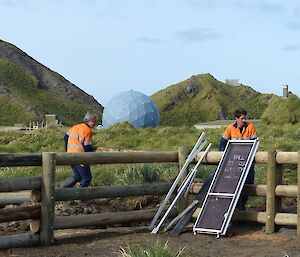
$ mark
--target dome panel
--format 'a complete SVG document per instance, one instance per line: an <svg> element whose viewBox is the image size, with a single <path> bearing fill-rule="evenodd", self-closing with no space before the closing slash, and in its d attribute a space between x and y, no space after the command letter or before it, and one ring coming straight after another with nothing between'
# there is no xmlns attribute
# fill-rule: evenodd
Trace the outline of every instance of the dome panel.
<svg viewBox="0 0 300 257"><path fill-rule="evenodd" d="M105 107L103 113L103 127L106 128L117 123L127 121L136 128L155 127L159 125L160 121L160 117L159 112L154 102L147 96L139 92L131 90L131 91L122 92L114 96L108 103Z"/></svg>

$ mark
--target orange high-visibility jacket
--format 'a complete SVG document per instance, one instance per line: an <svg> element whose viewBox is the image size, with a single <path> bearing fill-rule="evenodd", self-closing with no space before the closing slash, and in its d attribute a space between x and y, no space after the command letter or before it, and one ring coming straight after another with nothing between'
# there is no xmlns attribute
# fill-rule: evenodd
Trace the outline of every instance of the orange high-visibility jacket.
<svg viewBox="0 0 300 257"><path fill-rule="evenodd" d="M85 146L92 145L92 132L91 128L87 125L83 123L82 124L78 124L71 127L66 134L68 135L67 152L76 153L81 152L85 152L84 147Z"/></svg>
<svg viewBox="0 0 300 257"><path fill-rule="evenodd" d="M236 122L227 126L227 127L223 135L223 138L227 140L233 139L237 139L248 140L255 139L257 138L256 134L256 130L255 126L251 123L246 123L246 125L242 128L242 132L238 127Z"/></svg>

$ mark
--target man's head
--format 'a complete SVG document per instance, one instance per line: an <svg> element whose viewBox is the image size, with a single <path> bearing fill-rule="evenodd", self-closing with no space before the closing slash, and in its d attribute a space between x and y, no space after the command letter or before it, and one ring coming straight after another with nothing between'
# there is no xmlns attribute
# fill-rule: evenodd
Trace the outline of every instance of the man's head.
<svg viewBox="0 0 300 257"><path fill-rule="evenodd" d="M239 128L245 126L246 122L247 111L245 109L241 108L237 110L234 113L235 119Z"/></svg>
<svg viewBox="0 0 300 257"><path fill-rule="evenodd" d="M85 116L84 117L83 122L86 124L91 128L95 127L97 119L97 116L94 114L93 113L87 112Z"/></svg>

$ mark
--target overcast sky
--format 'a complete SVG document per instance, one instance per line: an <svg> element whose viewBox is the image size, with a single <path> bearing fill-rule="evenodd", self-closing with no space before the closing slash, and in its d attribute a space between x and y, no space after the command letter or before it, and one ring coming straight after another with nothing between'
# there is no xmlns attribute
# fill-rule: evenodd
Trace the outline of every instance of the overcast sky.
<svg viewBox="0 0 300 257"><path fill-rule="evenodd" d="M274 93L282 96L282 84L288 84L290 91L300 96L300 1L283 0L197 0L96 0L0 0L0 38L17 46L38 61L60 74L95 98L104 106L115 94L132 89L150 95L172 84L185 80L195 74L210 73L217 79L223 82L227 79L239 79L240 83L247 85L262 93Z"/></svg>

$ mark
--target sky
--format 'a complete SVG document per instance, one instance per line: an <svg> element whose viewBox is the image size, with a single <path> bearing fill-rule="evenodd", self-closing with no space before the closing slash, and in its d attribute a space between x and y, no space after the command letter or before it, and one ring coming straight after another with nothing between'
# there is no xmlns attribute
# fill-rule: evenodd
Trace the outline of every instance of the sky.
<svg viewBox="0 0 300 257"><path fill-rule="evenodd" d="M300 1L294 0L174 0L0 0L0 39L13 44L41 63L60 74L96 99L100 103L105 106L114 95L123 91L134 90L149 95L167 87L187 79L193 75L209 73L222 82L226 79L238 79L240 83L250 86L258 92L282 95L282 85L287 84L292 92L300 97Z"/></svg>

